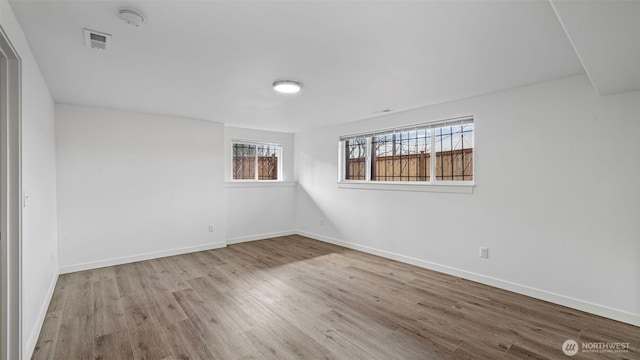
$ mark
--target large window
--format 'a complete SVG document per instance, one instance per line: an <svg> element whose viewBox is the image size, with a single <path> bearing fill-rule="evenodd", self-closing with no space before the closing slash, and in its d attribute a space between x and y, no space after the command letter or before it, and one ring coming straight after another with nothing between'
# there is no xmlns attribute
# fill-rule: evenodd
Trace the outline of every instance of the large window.
<svg viewBox="0 0 640 360"><path fill-rule="evenodd" d="M282 145L278 144L264 143L258 143L242 141L232 141L232 180L274 181L281 180L281 170L282 166L281 161Z"/></svg>
<svg viewBox="0 0 640 360"><path fill-rule="evenodd" d="M433 123L428 123L362 134L341 137L341 180L348 181L384 182L446 183L450 184L460 182L468 184L473 182L474 128L472 116Z"/></svg>

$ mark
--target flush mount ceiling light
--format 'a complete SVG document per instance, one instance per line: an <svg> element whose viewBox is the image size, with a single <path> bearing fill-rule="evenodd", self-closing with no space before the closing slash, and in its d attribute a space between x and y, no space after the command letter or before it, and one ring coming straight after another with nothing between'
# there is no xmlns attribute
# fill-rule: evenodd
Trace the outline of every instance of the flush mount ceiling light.
<svg viewBox="0 0 640 360"><path fill-rule="evenodd" d="M127 8L118 10L120 19L126 23L133 26L138 27L142 26L145 20L144 16L139 12L135 10L131 9L125 9Z"/></svg>
<svg viewBox="0 0 640 360"><path fill-rule="evenodd" d="M274 81L273 86L274 90L280 93L290 94L299 93L302 87L302 83L290 80L282 80L278 81Z"/></svg>

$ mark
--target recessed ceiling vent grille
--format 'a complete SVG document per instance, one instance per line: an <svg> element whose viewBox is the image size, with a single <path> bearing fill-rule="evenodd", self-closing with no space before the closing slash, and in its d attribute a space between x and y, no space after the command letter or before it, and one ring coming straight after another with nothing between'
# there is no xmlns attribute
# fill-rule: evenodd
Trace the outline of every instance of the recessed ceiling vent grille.
<svg viewBox="0 0 640 360"><path fill-rule="evenodd" d="M111 35L109 34L99 32L94 30L84 29L84 33L85 45L87 48L101 50L105 50L109 47L111 40Z"/></svg>

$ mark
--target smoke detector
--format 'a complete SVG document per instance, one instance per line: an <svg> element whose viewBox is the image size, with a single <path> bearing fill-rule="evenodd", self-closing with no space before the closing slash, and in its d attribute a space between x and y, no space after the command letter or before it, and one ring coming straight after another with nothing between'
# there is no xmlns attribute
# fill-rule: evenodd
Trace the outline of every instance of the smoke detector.
<svg viewBox="0 0 640 360"><path fill-rule="evenodd" d="M111 36L112 35L88 29L84 29L84 34L85 46L91 49L103 50L107 49L111 42Z"/></svg>
<svg viewBox="0 0 640 360"><path fill-rule="evenodd" d="M144 16L139 12L135 10L131 9L125 9L127 8L118 10L120 19L126 23L133 26L138 27L142 26L145 20Z"/></svg>

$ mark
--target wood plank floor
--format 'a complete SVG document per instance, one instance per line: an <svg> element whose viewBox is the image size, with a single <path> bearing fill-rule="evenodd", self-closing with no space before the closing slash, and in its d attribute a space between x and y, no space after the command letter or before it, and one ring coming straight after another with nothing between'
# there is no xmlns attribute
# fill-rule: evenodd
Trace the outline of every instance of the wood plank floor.
<svg viewBox="0 0 640 360"><path fill-rule="evenodd" d="M584 342L628 342L632 348L626 353L580 353L570 359L639 359L640 328L454 277L298 236L289 236L233 245L226 248L152 260L63 275L59 279L32 359L435 359L569 359L561 352L561 344L568 339Z"/></svg>

